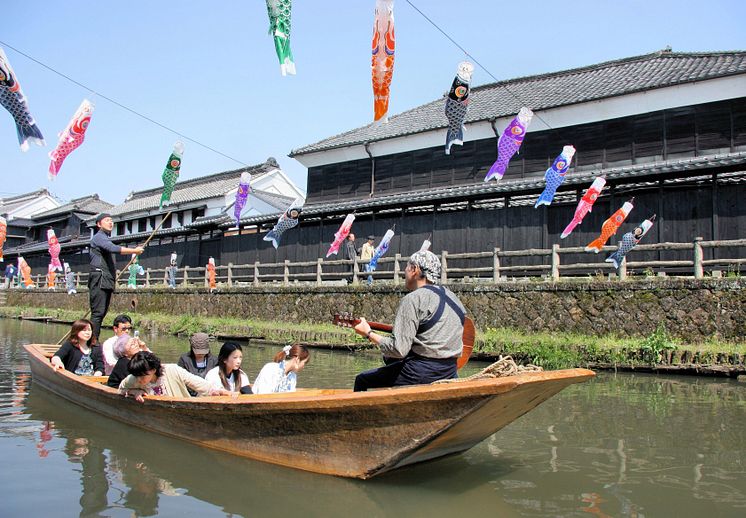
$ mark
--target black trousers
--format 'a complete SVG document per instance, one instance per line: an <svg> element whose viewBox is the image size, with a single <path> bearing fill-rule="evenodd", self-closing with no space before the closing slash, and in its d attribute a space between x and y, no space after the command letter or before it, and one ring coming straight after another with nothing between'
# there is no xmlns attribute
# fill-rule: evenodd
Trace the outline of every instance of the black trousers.
<svg viewBox="0 0 746 518"><path fill-rule="evenodd" d="M113 291L112 289L103 289L98 285L89 285L89 299L91 311L91 318L93 335L98 340L102 322L108 311Z"/></svg>
<svg viewBox="0 0 746 518"><path fill-rule="evenodd" d="M355 377L354 392L369 390L368 389L431 383L438 380L457 378L457 358L441 359L433 359L411 354L404 359L393 361L387 361L386 366L366 371Z"/></svg>

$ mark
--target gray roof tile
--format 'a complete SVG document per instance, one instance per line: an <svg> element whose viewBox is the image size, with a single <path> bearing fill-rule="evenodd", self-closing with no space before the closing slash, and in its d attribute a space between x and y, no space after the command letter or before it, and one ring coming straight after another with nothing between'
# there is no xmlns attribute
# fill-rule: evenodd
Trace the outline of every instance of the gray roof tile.
<svg viewBox="0 0 746 518"><path fill-rule="evenodd" d="M50 210L34 215L35 221L64 214L71 212L94 214L110 210L114 205L99 198L98 194L91 195L72 200L65 204Z"/></svg>
<svg viewBox="0 0 746 518"><path fill-rule="evenodd" d="M43 188L36 191L26 193L4 198L0 198L0 214L8 213L26 204L39 196L50 195L47 189Z"/></svg>
<svg viewBox="0 0 746 518"><path fill-rule="evenodd" d="M681 84L746 73L746 51L699 53L676 53L665 50L650 54L622 59L579 68L491 83L473 88L470 95L471 102L466 122L486 121L516 114L523 105L536 111ZM342 133L292 151L290 157L331 149L394 138L447 127L443 98L393 116L386 124L371 124Z"/></svg>
<svg viewBox="0 0 746 518"><path fill-rule="evenodd" d="M248 172L252 174L252 180L280 167L275 159L270 157L264 163L183 181L177 182L171 197L171 205L183 204L207 199L225 195L229 191L236 189L241 173ZM160 200L163 187L158 187L131 193L125 201L111 210L112 217L130 213L144 211L157 208L160 204Z"/></svg>

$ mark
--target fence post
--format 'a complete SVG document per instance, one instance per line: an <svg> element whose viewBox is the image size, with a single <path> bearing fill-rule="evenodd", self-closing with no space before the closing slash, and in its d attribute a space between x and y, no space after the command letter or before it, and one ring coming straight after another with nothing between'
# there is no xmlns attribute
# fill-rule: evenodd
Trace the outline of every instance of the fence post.
<svg viewBox="0 0 746 518"><path fill-rule="evenodd" d="M399 285L400 267L401 254L396 252L395 256L394 269L394 275L393 282L394 280L394 285Z"/></svg>
<svg viewBox="0 0 746 518"><path fill-rule="evenodd" d="M496 247L493 250L493 283L497 283L500 278L500 261L499 256L500 248Z"/></svg>
<svg viewBox="0 0 746 518"><path fill-rule="evenodd" d="M209 285L208 275L208 271L207 267L205 267L204 276L204 286L207 288ZM216 275L217 277L217 273L216 271Z"/></svg>
<svg viewBox="0 0 746 518"><path fill-rule="evenodd" d="M443 249L441 256L441 284L447 284L448 280L447 269L447 258L448 252Z"/></svg>
<svg viewBox="0 0 746 518"><path fill-rule="evenodd" d="M700 237L696 237L693 242L694 254L694 275L695 279L701 279L704 277L703 258L703 250L701 244L704 238Z"/></svg>
<svg viewBox="0 0 746 518"><path fill-rule="evenodd" d="M559 244L552 244L551 261L551 273L553 281L558 281L560 277L559 267L560 263L559 248L560 248Z"/></svg>
<svg viewBox="0 0 746 518"><path fill-rule="evenodd" d="M145 285L146 287L150 287L150 268L149 268L145 270Z"/></svg>
<svg viewBox="0 0 746 518"><path fill-rule="evenodd" d="M353 259L353 271L352 284L354 285L358 285L358 259L356 255Z"/></svg>
<svg viewBox="0 0 746 518"><path fill-rule="evenodd" d="M227 283L228 287L232 287L233 282L232 279L232 270L233 264L229 261L227 268Z"/></svg>
<svg viewBox="0 0 746 518"><path fill-rule="evenodd" d="M286 259L284 261L283 283L284 287L289 285L289 264L290 260Z"/></svg>
<svg viewBox="0 0 746 518"><path fill-rule="evenodd" d="M183 283L184 287L187 287L189 282L188 273L189 268L186 264L184 267Z"/></svg>
<svg viewBox="0 0 746 518"><path fill-rule="evenodd" d="M618 269L618 271L619 279L623 281L627 278L627 266L626 257L624 257Z"/></svg>
<svg viewBox="0 0 746 518"><path fill-rule="evenodd" d="M79 289L80 285L80 272L76 273L76 286L75 284L76 290Z"/></svg>
<svg viewBox="0 0 746 518"><path fill-rule="evenodd" d="M316 278L316 282L317 286L322 286L322 267L323 259L319 257L317 259Z"/></svg>
<svg viewBox="0 0 746 518"><path fill-rule="evenodd" d="M254 265L253 280L253 285L255 286L259 286L260 282L259 273L259 267L260 263L259 261L255 261Z"/></svg>

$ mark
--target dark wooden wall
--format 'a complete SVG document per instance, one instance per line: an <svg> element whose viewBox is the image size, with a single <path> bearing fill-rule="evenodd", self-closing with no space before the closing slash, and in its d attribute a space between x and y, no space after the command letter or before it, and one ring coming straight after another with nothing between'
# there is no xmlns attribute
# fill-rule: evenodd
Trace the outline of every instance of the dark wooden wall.
<svg viewBox="0 0 746 518"><path fill-rule="evenodd" d="M515 179L542 176L565 145L572 144L577 148L573 166L576 171L645 163L661 160L730 152L746 148L746 97L736 99L666 110L587 124L529 133L518 154L512 160L504 178ZM375 158L375 173L374 192L376 196L406 192L413 190L481 182L496 158L496 138L467 141L462 147L454 146L451 155L445 155L441 146ZM371 160L364 159L310 168L308 172L308 203L366 198L371 192Z"/></svg>

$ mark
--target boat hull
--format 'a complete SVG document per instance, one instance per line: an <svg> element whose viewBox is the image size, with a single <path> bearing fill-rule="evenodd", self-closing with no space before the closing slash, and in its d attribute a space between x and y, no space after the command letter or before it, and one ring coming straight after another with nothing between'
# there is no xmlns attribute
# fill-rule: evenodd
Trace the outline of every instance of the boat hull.
<svg viewBox="0 0 746 518"><path fill-rule="evenodd" d="M48 360L49 346L27 345L34 382L65 399L106 416L139 427L215 449L266 462L319 473L366 479L408 465L467 450L571 384L584 381L595 375L584 369L530 373L506 378L445 384L425 385L357 393L347 390L324 389L275 394L226 397L184 398L150 397L141 404L96 381L53 369Z"/></svg>

